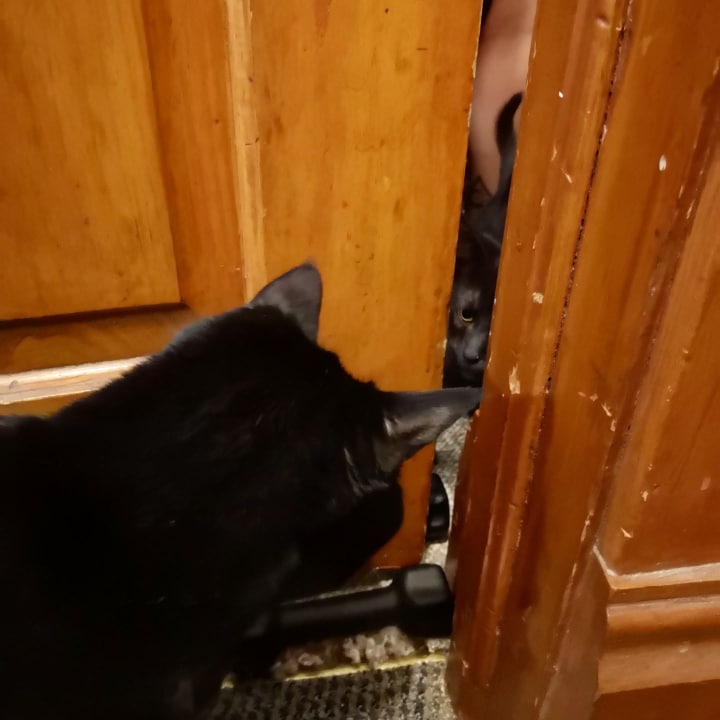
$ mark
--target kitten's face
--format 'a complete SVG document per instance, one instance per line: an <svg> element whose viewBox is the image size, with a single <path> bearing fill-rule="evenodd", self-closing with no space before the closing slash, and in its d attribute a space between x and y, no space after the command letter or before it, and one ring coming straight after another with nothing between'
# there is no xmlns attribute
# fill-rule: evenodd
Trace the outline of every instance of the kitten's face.
<svg viewBox="0 0 720 720"><path fill-rule="evenodd" d="M465 228L459 242L457 264L449 310L445 373L445 386L460 386L464 385L481 386L486 363L487 348L489 339L499 255L499 251L494 243L488 239L477 241L470 234L469 229Z"/></svg>
<svg viewBox="0 0 720 720"><path fill-rule="evenodd" d="M458 240L455 274L449 312L448 332L444 374L444 387L463 385L482 386L500 256L505 227L517 141L513 119L522 100L522 94L518 93L509 100L499 114L496 124L496 138L501 164L498 188L495 194L481 206L470 206L463 212Z"/></svg>
<svg viewBox="0 0 720 720"><path fill-rule="evenodd" d="M453 354L460 380L471 385L481 385L485 367L492 309L487 307L487 293L479 286L469 282L461 284L454 290L450 309L448 341L448 351Z"/></svg>

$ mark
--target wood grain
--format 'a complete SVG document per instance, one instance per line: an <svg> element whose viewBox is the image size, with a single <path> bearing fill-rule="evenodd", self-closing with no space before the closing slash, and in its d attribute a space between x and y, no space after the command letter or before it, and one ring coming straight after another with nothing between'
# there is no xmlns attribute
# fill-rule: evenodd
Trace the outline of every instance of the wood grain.
<svg viewBox="0 0 720 720"><path fill-rule="evenodd" d="M544 526L541 516L527 529L525 502L542 458L538 456L539 426L552 412L546 392L553 372L589 189L592 181L615 65L623 3L580 1L571 14L562 0L539 0L538 9L507 228L503 248L485 384L485 399L471 431L472 441L466 447L476 458L477 467L497 462L496 489L491 503L473 501L485 497L485 490L474 485L484 480L479 473L463 478L470 487L457 490L474 499L467 511L462 534L453 531L451 555L457 556L458 572L454 637L449 682L458 688L454 701L463 716L474 717L485 709L490 680L495 670L513 574L517 566L521 533L525 539L523 565L533 563L531 548ZM490 526L484 557L477 556L476 529ZM531 608L538 591L525 584L520 614ZM513 692L509 696L532 707L536 693L519 695ZM503 429L487 436L479 431L483 424L498 423ZM464 589L460 575L465 573L480 574L480 582L470 582Z"/></svg>
<svg viewBox="0 0 720 720"><path fill-rule="evenodd" d="M230 88L233 123L234 176L235 201L239 219L239 228L243 249L245 298L252 298L273 276L267 274L264 226L266 208L261 179L262 172L260 134L258 123L259 101L255 81L254 45L252 31L252 0L226 0L227 39L228 59L230 70ZM277 43L278 52L285 52L282 44Z"/></svg>
<svg viewBox="0 0 720 720"><path fill-rule="evenodd" d="M236 175L251 164L246 157L247 146L256 147L257 131L252 126L239 138L235 133L240 109L234 100L233 89L237 83L247 84L251 67L231 63L234 46L249 46L249 37L231 39L232 18L228 18L228 7L236 4L220 0L199 3L188 0L144 0L142 5L147 37L149 59L167 197L173 234L182 300L200 314L211 314L241 303L254 293L246 293L247 278L260 275L258 289L264 283L264 268L246 267L245 248L263 246L259 229L248 230L243 218L262 216L262 196L259 189L251 188L238 195ZM243 113L255 114L254 97L243 97Z"/></svg>
<svg viewBox="0 0 720 720"><path fill-rule="evenodd" d="M663 599L681 596L698 596L720 594L720 562L710 563L703 565L694 565L637 573L618 574L610 570L596 547L595 553L604 565L612 601L618 603L629 601L639 602Z"/></svg>
<svg viewBox="0 0 720 720"><path fill-rule="evenodd" d="M607 612L609 642L616 644L628 644L642 638L646 640L657 639L661 636L693 632L699 630L720 633L720 595L705 595L701 596L679 597L650 601L627 603L614 603L609 606ZM720 673L720 664L717 671Z"/></svg>
<svg viewBox="0 0 720 720"><path fill-rule="evenodd" d="M154 172L155 184L144 191L148 202L166 203L172 231L171 251L178 268L171 308L164 307L160 296L147 297L144 306L129 312L108 305L109 313L77 314L80 308L72 306L73 317L63 317L63 306L50 298L42 321L18 322L32 312L16 312L12 323L0 325L0 371L16 372L145 355L159 350L179 327L198 315L221 311L244 302L247 285L264 281L264 269L249 269L245 262L246 246L256 246L258 238L247 239L240 217L249 216L251 204L261 213L263 200L258 192L249 199L236 189L236 164L243 163L247 148L237 150L234 90L235 72L247 84L247 74L237 62L231 66L229 24L226 3L219 0L200 4L174 0L128 4L121 12L133 21L118 25L121 40L136 54L127 61L140 75L145 89L142 97L123 95L126 106L118 119L142 115L140 123L156 146L152 154L135 158L137 173ZM88 277L93 288L106 288L103 268L94 263L88 266L82 253L67 253L59 257L45 254L40 245L28 248L34 260L51 262L58 274L47 282L80 285L75 276ZM90 226L92 244L107 242L119 265L133 267L136 260L145 279L152 284L160 268L110 236L103 238L101 227ZM103 95L118 92L110 82L105 88L82 86L74 89L79 97L77 112L85 112L88 103L113 110L117 101ZM137 133L135 120L123 125L119 148L95 147L102 166L112 166L115 152L125 152L121 142ZM36 287L45 282L35 268L28 268L26 281ZM85 15L79 6L72 11L83 15L74 21L83 27L94 22L92 13ZM73 52L66 34L56 40L59 52ZM17 18L18 32L33 18L26 13ZM50 149L41 146L36 152L52 165ZM26 75L27 54L13 60ZM65 211L53 196L49 214ZM168 234L147 238L150 244L171 240ZM105 301L87 304L89 309L106 308ZM78 190L85 202L87 187ZM101 7L92 12L102 15Z"/></svg>
<svg viewBox="0 0 720 720"><path fill-rule="evenodd" d="M6 109L0 119L0 134L4 139L0 162L0 320L25 318L179 302L179 292L155 134L142 19L138 1L118 3L107 0L91 3L49 1L40 3L6 0L0 8L0 106Z"/></svg>
<svg viewBox="0 0 720 720"><path fill-rule="evenodd" d="M670 529L689 528L673 563L692 577L691 566L719 561L716 542L707 538L715 513L708 513L691 529L702 509L695 490L681 485L698 479L703 462L718 473L720 458L703 443L703 412L710 369L720 362L709 328L714 322L717 182L712 171L718 121L715 85L720 59L719 4L698 2L689 13L681 2L578 3L572 16L551 0L540 0L536 23L535 44L502 263L486 384L489 396L506 398L507 410L489 402L481 411L503 424L502 441L467 443L468 450L499 464L492 503L466 513L456 544L458 599L449 684L461 717L556 718L556 708L575 708L571 717L589 717L594 695L588 681L603 661L607 689L626 689L634 683L670 682L670 670L653 677L652 662L671 667L674 639L655 655L638 640L632 647L599 649L598 634L603 628L603 601L592 598L594 610L583 617L576 605L589 602L583 579L594 562L594 541L622 528L624 541L608 535L613 547L628 547L625 565L599 558L610 572L656 570L673 544L672 533L657 542L664 519L646 511L640 480L621 470L636 438L665 443L662 472L672 472L677 507L667 509ZM703 638L689 646L679 681L707 679L717 666L714 642L706 626ZM683 385L674 370L686 331L698 336L693 366L701 375ZM678 405L672 433L662 434L669 411L647 401L651 393L665 397L655 365L670 378ZM616 516L653 531L644 540L645 555L631 551L635 528L603 516L610 491L621 512ZM483 560L472 555L475 528L490 527ZM560 682L569 657L590 665L574 669L583 682ZM691 628L677 629L681 644L693 638ZM463 588L463 574L476 578L481 561L480 581ZM547 168L564 176L565 186L555 183ZM644 409L645 402L662 416L654 420ZM484 498L483 491L470 488L467 498ZM689 328L684 324L683 301L689 310ZM533 139L532 161L523 153ZM583 642L593 649L583 661ZM562 117L562 134L554 135ZM538 292L540 303L527 296Z"/></svg>
<svg viewBox="0 0 720 720"><path fill-rule="evenodd" d="M720 244L717 240L717 229L720 225L720 155L716 151L720 133L720 83L707 76L697 81L714 82L711 91L698 100L706 110L707 131L713 137L700 139L700 146L708 149L708 155L700 158L697 172L704 184L689 201L682 202L685 189L678 200L680 222L693 222L675 281L668 298L668 309L658 333L654 352L641 389L631 435L618 472L602 547L607 563L619 573L639 572L720 561L720 536L717 519L720 514L720 445L717 440L717 429L720 425L720 377L715 335L720 324Z"/></svg>
<svg viewBox="0 0 720 720"><path fill-rule="evenodd" d="M688 683L697 683L720 679L720 634L710 635L706 633L663 642L654 638L647 644L632 644L607 649L600 658L598 673L598 694L603 695L632 690ZM715 607L716 613L720 607Z"/></svg>
<svg viewBox="0 0 720 720"><path fill-rule="evenodd" d="M542 720L576 719L581 720L590 716L598 694L598 663L607 636L607 615L606 610L609 594L609 585L604 569L595 554L591 552L578 567L578 578L573 590L573 598L566 616L555 654L553 672L543 693L537 695L532 709L527 715Z"/></svg>
<svg viewBox="0 0 720 720"><path fill-rule="evenodd" d="M39 370L4 375L0 376L0 413L7 409L14 410L28 404L35 406L39 401L50 400L54 406L56 398L60 403L95 391L125 374L140 363L144 358L134 358Z"/></svg>
<svg viewBox="0 0 720 720"><path fill-rule="evenodd" d="M382 4L321 0L312 4L252 2L252 32L265 221L265 257L270 278L310 256L317 261L325 284L319 341L338 353L349 370L390 390L433 388L440 385L448 298L452 277L466 143L469 102L481 1L460 0L449 13L440 3L388 1ZM402 478L406 500L406 523L394 546L380 558L382 563L405 564L418 561L422 551L432 453L424 452L407 466Z"/></svg>
<svg viewBox="0 0 720 720"><path fill-rule="evenodd" d="M680 717L686 720L716 720L720 715L720 681L680 684L618 693L600 697L592 715L592 720L624 720L625 718L635 720L673 720Z"/></svg>
<svg viewBox="0 0 720 720"><path fill-rule="evenodd" d="M686 216L692 198L699 200L698 176L709 146L697 140L706 120L697 105L715 68L717 54L710 49L720 5L705 2L688 15L680 3L634 2L625 21L633 33L623 33L619 50L620 59L582 227L582 234L548 398L520 549L522 560L514 567L516 582L504 633L505 651L499 673L509 672L513 662L534 668L524 679L527 683L512 699L497 693L498 703L506 714L535 697L542 694L554 670L552 659L565 618L571 609L572 588L600 517L611 482L625 495L620 479L613 480L618 459L635 425L637 392L647 373L647 359L653 351L658 322L668 308L668 298L690 229ZM678 167L661 169L661 157L671 148ZM668 87L678 87L677 102L667 103ZM673 68L659 78L656 67L667 65ZM691 191L676 205L683 184ZM650 51L662 36L659 55ZM706 41L693 40L701 32ZM693 44L693 53L682 49ZM710 104L704 112L715 113Z"/></svg>
<svg viewBox="0 0 720 720"><path fill-rule="evenodd" d="M177 331L195 319L194 313L187 308L173 307L84 316L62 317L38 321L0 324L0 373L11 373L119 359L151 354L159 350L170 341Z"/></svg>

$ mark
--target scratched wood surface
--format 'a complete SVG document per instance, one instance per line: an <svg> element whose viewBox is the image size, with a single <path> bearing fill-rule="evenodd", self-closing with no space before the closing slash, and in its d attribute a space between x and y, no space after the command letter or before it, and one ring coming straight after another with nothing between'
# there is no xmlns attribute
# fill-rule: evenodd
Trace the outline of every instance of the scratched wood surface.
<svg viewBox="0 0 720 720"><path fill-rule="evenodd" d="M485 383L485 398L467 445L466 471L459 479L458 494L468 499L457 505L450 546L451 563L456 565L456 613L448 679L457 704L468 717L481 712L488 699L485 690L494 675L498 657L501 628L518 551L518 540L525 518L525 501L535 469L539 428L545 414L548 379L553 374L558 340L579 236L614 69L622 7L609 2L582 0L568 13L566 0L539 0L507 228L504 243ZM486 467L490 461L498 467L493 479L472 467ZM486 540L474 530L488 527ZM496 427L493 433L480 432L481 427ZM495 487L488 498L486 487L489 481Z"/></svg>
<svg viewBox="0 0 720 720"><path fill-rule="evenodd" d="M720 472L713 405L717 392L720 351L710 329L718 323L718 129L720 125L720 6L711 1L695 3L691 11L681 2L577 2L575 17L558 11L568 3L540 0L534 51L494 322L486 404L468 442L462 493L468 498L455 523L452 552L456 566L457 609L449 681L461 717L531 718L586 717L633 717L641 696L648 704L642 717L668 717L666 699L688 697L685 683L720 679L717 587L720 558L716 522L720 501L712 482ZM498 466L491 499L478 487L483 454ZM474 528L489 528L482 558L472 554ZM489 443L476 432L495 418L504 425ZM684 717L708 718L702 703L686 703ZM553 120L532 115L540 107L558 108ZM566 185L552 182L557 174L565 176ZM551 133L564 118L563 134Z"/></svg>

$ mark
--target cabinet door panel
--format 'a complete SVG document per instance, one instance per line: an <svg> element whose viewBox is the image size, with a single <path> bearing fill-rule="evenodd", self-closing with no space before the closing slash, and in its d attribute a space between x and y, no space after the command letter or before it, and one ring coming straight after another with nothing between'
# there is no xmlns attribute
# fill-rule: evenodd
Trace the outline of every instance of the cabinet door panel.
<svg viewBox="0 0 720 720"><path fill-rule="evenodd" d="M0 106L4 108L0 121L0 135L4 138L0 167L0 321L180 302L176 269L155 133L153 102L139 2L30 2L6 0L0 10Z"/></svg>
<svg viewBox="0 0 720 720"><path fill-rule="evenodd" d="M379 5L346 0L305 4L246 0L44 0L36 3L8 0L0 8L0 104L14 109L0 118L0 130L10 149L0 155L0 373L0 412L49 412L119 374L137 358L161 348L188 320L240 304L268 280L309 257L315 259L325 279L320 342L338 353L351 372L391 390L432 388L440 386L446 318L457 233L480 0L460 0L450 12L442 3L389 1ZM428 448L404 468L405 520L401 533L376 561L386 566L419 561L423 548L432 453Z"/></svg>

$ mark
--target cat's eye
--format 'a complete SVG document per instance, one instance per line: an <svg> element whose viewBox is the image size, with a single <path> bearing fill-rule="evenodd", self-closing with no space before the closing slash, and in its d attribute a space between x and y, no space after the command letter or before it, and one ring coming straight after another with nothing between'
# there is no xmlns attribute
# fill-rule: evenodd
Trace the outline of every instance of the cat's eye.
<svg viewBox="0 0 720 720"><path fill-rule="evenodd" d="M460 312L460 316L462 321L469 324L473 322L475 318L475 314L472 308L468 307L463 307Z"/></svg>

